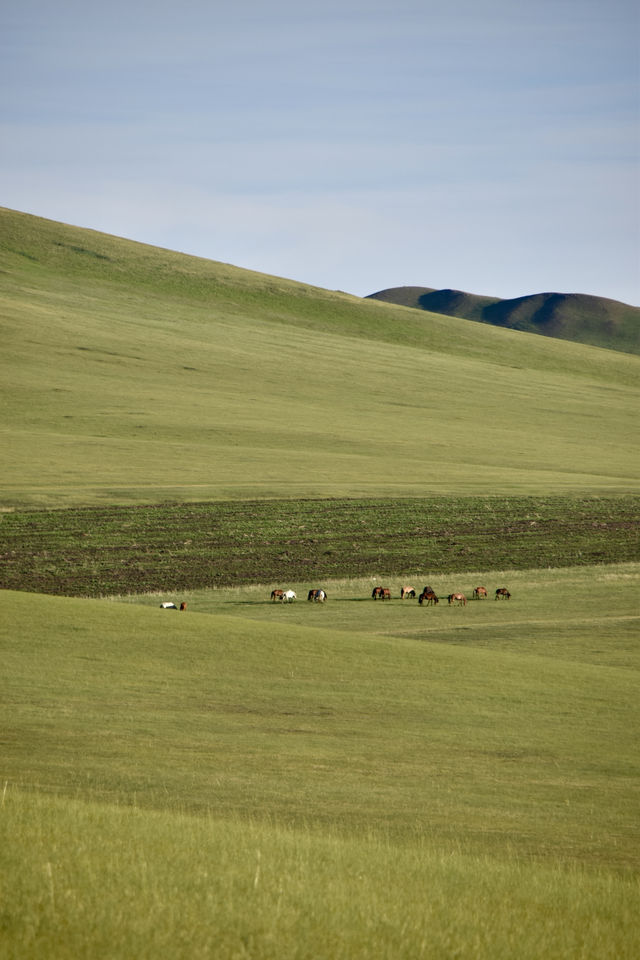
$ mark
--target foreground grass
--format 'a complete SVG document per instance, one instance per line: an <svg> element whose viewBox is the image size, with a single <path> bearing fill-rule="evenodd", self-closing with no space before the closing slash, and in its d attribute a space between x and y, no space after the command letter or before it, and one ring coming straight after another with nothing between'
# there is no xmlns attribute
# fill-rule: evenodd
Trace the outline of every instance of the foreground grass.
<svg viewBox="0 0 640 960"><path fill-rule="evenodd" d="M349 838L328 830L286 830L257 824L32 797L9 789L0 808L0 894L2 905L0 948L6 960L30 960L38 955L56 960L143 960L253 957L259 960L386 960L462 957L477 960L633 960L640 947L636 920L640 906L637 881L603 870L593 871L519 861L499 853L497 857L470 856L417 835L402 845L381 837Z"/></svg>
<svg viewBox="0 0 640 960"><path fill-rule="evenodd" d="M640 496L599 497L492 497L432 497L428 498L228 502L136 507L117 506L87 509L0 513L0 587L53 594L98 596L160 590L191 590L196 588L286 580L353 578L382 573L409 578L434 577L433 571L448 574L474 569L523 569L617 562L640 559Z"/></svg>
<svg viewBox="0 0 640 960"><path fill-rule="evenodd" d="M3 591L0 617L2 777L0 796L0 952L10 960L125 960L161 957L275 960L362 960L465 957L480 960L632 960L638 955L640 836L638 832L637 563L560 569L482 572L486 585L509 584L511 601L472 601L465 607L420 608L416 601L377 603L370 599L371 579L332 581L327 604L271 604L267 585L191 592L187 614L161 611L157 595L102 602ZM479 573L456 574L456 586L472 587ZM442 573L434 584L441 590L449 581Z"/></svg>
<svg viewBox="0 0 640 960"><path fill-rule="evenodd" d="M463 608L422 609L415 603L334 602L280 607L263 599L209 608L208 612L169 613L142 605L4 593L2 610L4 776L11 782L66 796L276 822L285 825L331 825L347 834L380 833L401 840L421 832L479 856L508 848L512 855L622 868L637 865L640 851L637 829L637 652L631 631L638 572L622 566L596 596L595 607L567 609L567 589L551 590L556 572L539 581L534 600L524 600L523 582L514 581L511 602L478 601ZM593 572L572 570L573 592L587 596Z"/></svg>

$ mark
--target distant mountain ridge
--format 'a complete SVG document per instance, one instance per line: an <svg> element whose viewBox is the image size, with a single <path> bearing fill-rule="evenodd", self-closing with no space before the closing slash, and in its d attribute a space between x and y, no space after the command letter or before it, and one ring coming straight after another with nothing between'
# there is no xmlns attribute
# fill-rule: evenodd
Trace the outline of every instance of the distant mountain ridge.
<svg viewBox="0 0 640 960"><path fill-rule="evenodd" d="M375 299L394 304L498 326L640 355L640 308L609 299L585 294L541 293L510 299L503 299L476 295L457 290L407 286L386 289L370 295L367 299Z"/></svg>

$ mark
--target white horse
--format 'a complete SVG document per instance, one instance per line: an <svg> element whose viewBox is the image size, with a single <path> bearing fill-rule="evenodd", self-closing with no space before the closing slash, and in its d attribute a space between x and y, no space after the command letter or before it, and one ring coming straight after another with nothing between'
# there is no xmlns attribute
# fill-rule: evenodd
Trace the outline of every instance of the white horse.
<svg viewBox="0 0 640 960"><path fill-rule="evenodd" d="M285 602L294 602L297 598L295 592L290 589L284 592L284 598L283 598Z"/></svg>

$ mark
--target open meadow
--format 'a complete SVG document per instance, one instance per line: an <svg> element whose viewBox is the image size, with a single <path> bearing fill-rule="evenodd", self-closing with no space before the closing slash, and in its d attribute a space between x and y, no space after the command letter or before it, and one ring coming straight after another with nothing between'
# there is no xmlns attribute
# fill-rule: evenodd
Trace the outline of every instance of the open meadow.
<svg viewBox="0 0 640 960"><path fill-rule="evenodd" d="M4 771L2 877L9 956L152 957L165 945L167 956L340 957L493 957L632 958L637 952L639 832L638 827L638 563L594 567L459 575L433 584L437 589L509 586L511 600L469 600L467 607L400 601L396 579L391 603L371 600L371 579L324 583L329 599L322 605L304 600L307 584L292 584L301 599L287 605L270 601L271 585L192 592L185 612L159 609L166 595L87 600L5 592L2 649L5 676L2 709ZM14 884L17 862L26 864L19 884Z"/></svg>
<svg viewBox="0 0 640 960"><path fill-rule="evenodd" d="M640 520L638 437L639 357L507 330L319 289L0 209L0 306L3 340L3 456L0 473L0 955L13 960L629 960L639 957L640 765L638 743ZM441 602L430 607L399 596L404 585L433 587ZM293 589L292 603L271 602L273 589ZM306 601L311 587L327 591L325 604ZM374 586L389 588L391 600L372 600ZM465 593L467 605L447 604L451 592ZM481 584L489 598L472 599Z"/></svg>

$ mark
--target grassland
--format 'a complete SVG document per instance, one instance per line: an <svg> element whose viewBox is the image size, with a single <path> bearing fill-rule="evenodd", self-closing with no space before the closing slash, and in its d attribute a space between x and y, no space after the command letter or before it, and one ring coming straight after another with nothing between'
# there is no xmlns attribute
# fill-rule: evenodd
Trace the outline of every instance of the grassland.
<svg viewBox="0 0 640 960"><path fill-rule="evenodd" d="M5 919L0 933L12 957L122 957L169 956L338 957L629 958L637 952L638 835L637 563L545 571L495 571L486 585L508 583L513 599L424 609L414 601L373 602L368 581L327 583L328 603L272 604L264 587L192 592L187 614L161 611L155 596L121 602L46 597L8 591L3 594L3 779L0 858ZM478 574L469 572L434 584L470 588Z"/></svg>
<svg viewBox="0 0 640 960"><path fill-rule="evenodd" d="M638 555L637 358L367 301L0 210L0 299L3 339L4 454L0 476L2 695L0 699L0 951L11 960L142 960L148 958L430 960L635 960L638 954ZM397 598L408 578L419 588L429 581L439 594L508 585L513 599L428 608ZM300 600L287 606L269 602L272 586L295 588ZM373 603L370 588L380 582L394 591L392 603ZM311 585L329 591L324 606L302 600ZM188 601L187 613L159 610L160 600Z"/></svg>
<svg viewBox="0 0 640 960"><path fill-rule="evenodd" d="M347 839L329 832L295 831L253 824L8 794L0 823L6 829L0 858L5 869L0 881L6 919L0 937L6 960L43 956L79 960L154 960L159 956L197 960L250 957L268 960L445 960L454 956L479 960L568 960L630 960L637 955L636 919L639 899L634 883L618 875L478 857L443 848L423 837L403 846L378 837ZM20 882L6 883L7 869ZM29 903L29 920L20 910Z"/></svg>
<svg viewBox="0 0 640 960"><path fill-rule="evenodd" d="M491 327L326 291L0 210L0 300L3 341L4 456L0 476L0 502L6 507L57 507L107 503L300 498L584 494L630 493L638 489L637 410L640 399L637 357Z"/></svg>

